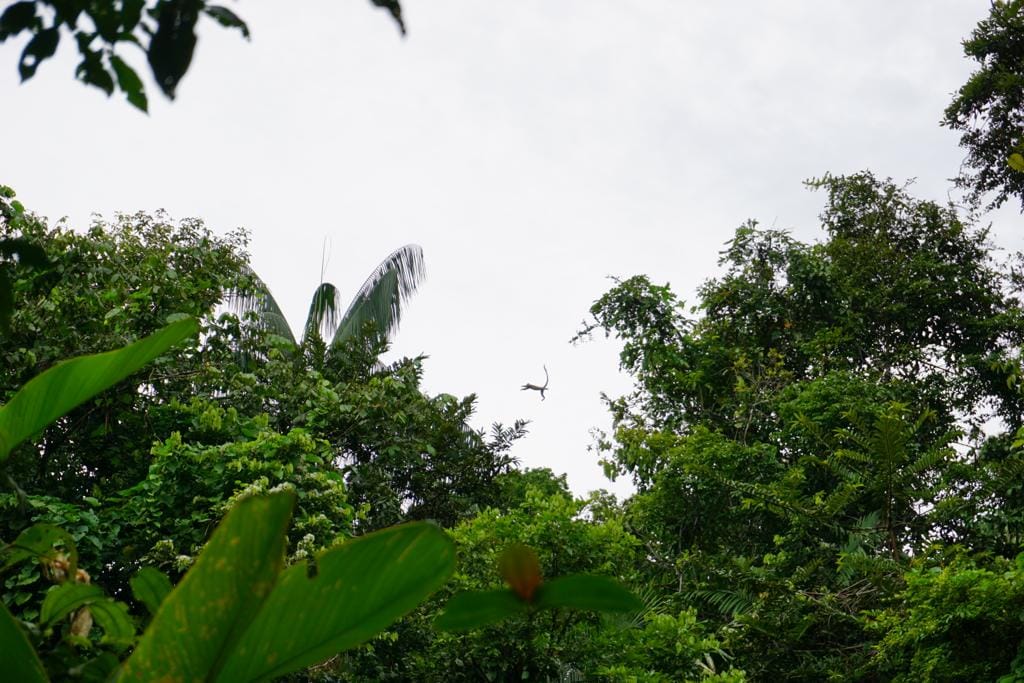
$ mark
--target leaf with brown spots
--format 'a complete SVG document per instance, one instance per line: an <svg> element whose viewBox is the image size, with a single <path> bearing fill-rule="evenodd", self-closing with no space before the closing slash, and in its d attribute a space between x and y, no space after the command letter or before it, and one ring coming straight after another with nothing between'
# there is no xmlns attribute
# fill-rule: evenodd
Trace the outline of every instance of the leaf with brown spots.
<svg viewBox="0 0 1024 683"><path fill-rule="evenodd" d="M120 673L118 681L181 681L216 680L234 648L254 619L283 567L285 536L295 502L295 494L289 490L268 495L248 497L238 502L222 521L192 568L160 606L150 626Z"/></svg>
<svg viewBox="0 0 1024 683"><path fill-rule="evenodd" d="M263 608L221 672L220 681L264 681L297 671L366 641L415 607L444 583L454 570L455 556L454 544L440 528L430 523L411 523L390 528L351 540L318 556L316 575L311 578L305 561L292 566L283 573Z"/></svg>

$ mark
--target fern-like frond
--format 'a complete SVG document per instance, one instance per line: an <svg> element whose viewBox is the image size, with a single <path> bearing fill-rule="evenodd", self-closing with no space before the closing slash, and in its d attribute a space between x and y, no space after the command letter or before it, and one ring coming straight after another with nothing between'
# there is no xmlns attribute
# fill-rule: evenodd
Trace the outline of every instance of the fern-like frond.
<svg viewBox="0 0 1024 683"><path fill-rule="evenodd" d="M753 596L742 590L731 590L719 589L709 590L705 589L690 591L683 593L683 599L689 602L704 602L723 615L734 617L741 615L751 610L755 601Z"/></svg>

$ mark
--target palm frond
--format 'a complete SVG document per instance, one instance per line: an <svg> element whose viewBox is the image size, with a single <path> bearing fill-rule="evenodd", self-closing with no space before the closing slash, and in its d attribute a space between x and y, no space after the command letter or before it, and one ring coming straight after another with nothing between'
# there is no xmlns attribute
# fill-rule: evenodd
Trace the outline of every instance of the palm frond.
<svg viewBox="0 0 1024 683"><path fill-rule="evenodd" d="M256 273L248 269L244 274L250 281L250 286L244 290L236 289L229 290L225 295L224 303L230 311L242 317L255 313L257 324L266 331L288 339L292 344L297 344L295 337L279 305L266 284Z"/></svg>
<svg viewBox="0 0 1024 683"><path fill-rule="evenodd" d="M333 284L325 282L319 285L312 298L306 320L303 336L304 340L310 339L314 332L322 339L330 338L342 320L340 313L341 304L340 299L340 292Z"/></svg>
<svg viewBox="0 0 1024 683"><path fill-rule="evenodd" d="M335 347L361 332L366 322L371 321L376 323L380 334L389 337L396 332L399 324L403 305L426 277L422 248L417 245L406 245L392 252L370 275L359 290L346 311L339 319L333 335L327 334L331 329L325 329L324 339L331 337L331 346Z"/></svg>

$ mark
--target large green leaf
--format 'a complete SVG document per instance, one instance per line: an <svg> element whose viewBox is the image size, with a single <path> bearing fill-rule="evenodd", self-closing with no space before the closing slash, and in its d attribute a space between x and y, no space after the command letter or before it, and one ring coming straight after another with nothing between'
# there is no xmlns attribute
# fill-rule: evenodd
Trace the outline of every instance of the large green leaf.
<svg viewBox="0 0 1024 683"><path fill-rule="evenodd" d="M171 594L164 600L134 652L121 670L119 681L192 681L215 680L236 644L248 627L273 587L275 579L283 567L285 535L296 497L290 490L263 496L244 498L228 513L191 569Z"/></svg>
<svg viewBox="0 0 1024 683"><path fill-rule="evenodd" d="M0 410L0 463L6 459L14 447L78 405L127 377L176 344L196 334L199 327L194 319L185 319L174 323L145 338L118 350L81 357L59 363L31 380Z"/></svg>
<svg viewBox="0 0 1024 683"><path fill-rule="evenodd" d="M391 528L349 541L320 555L317 559L315 577L305 562L294 565L284 572L252 625L221 671L220 681L262 681L304 668L365 641L413 608L444 583L454 570L455 552L453 543L441 529L429 523L412 523Z"/></svg>
<svg viewBox="0 0 1024 683"><path fill-rule="evenodd" d="M33 649L24 632L4 604L0 601L0 670L5 680L16 681L27 683L44 682L48 680L41 662Z"/></svg>
<svg viewBox="0 0 1024 683"><path fill-rule="evenodd" d="M435 620L434 624L437 629L445 631L463 631L477 629L527 611L529 605L509 589L473 592L461 592L452 597L445 606L445 610Z"/></svg>
<svg viewBox="0 0 1024 683"><path fill-rule="evenodd" d="M539 609L543 609L559 607L585 610L630 612L641 609L643 605L630 591L613 579L608 577L587 575L571 575L551 580L541 585L536 593L535 606Z"/></svg>

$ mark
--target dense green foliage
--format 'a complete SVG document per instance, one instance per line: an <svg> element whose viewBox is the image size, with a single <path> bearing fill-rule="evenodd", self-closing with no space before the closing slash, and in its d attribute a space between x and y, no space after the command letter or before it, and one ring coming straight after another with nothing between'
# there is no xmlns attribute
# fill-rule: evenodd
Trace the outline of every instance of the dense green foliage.
<svg viewBox="0 0 1024 683"><path fill-rule="evenodd" d="M961 133L961 146L967 150L966 167L957 181L975 201L991 195L991 206L998 207L1011 198L1018 198L1024 211L1024 117L1021 113L1024 109L1024 0L993 0L990 15L980 23L963 45L965 55L978 63L978 68L961 88L946 110L942 124Z"/></svg>
<svg viewBox="0 0 1024 683"><path fill-rule="evenodd" d="M825 197L822 242L808 244L749 222L722 251L722 275L703 284L693 310L642 276L623 280L595 303L584 335L602 330L623 340L622 366L637 380L632 394L609 401L616 432L602 444L608 474L631 477L638 491L621 504L602 492L577 500L550 470L517 470L509 449L525 435L525 424L496 425L488 437L467 427L474 401L420 390L423 358L377 361L387 342L370 320L361 333L330 346L314 333L296 345L265 323L260 309L216 315L221 301L262 287L247 266L242 235L216 238L198 223L129 215L81 234L46 226L25 211L6 223L5 239L29 239L45 251L49 268L10 267L14 312L0 351L7 359L8 421L0 410L0 438L9 433L6 492L0 494L0 535L13 540L3 564L3 602L16 620L32 626L24 646L40 648L49 675L112 671L127 657L154 658L143 629L167 594L201 569L217 522L239 504L287 487L295 496L271 556L281 556L279 583L324 572L342 540L405 521L429 519L448 529L460 562L451 582L397 623L386 625L429 593L351 639L333 640L287 670L329 660L302 675L337 680L681 680L842 679L954 680L1014 677L1021 667L1018 556L1024 531L1023 370L1024 320L1013 261L996 261L983 230L952 208L913 198L905 187L863 173L811 182ZM184 313L200 320L200 340L136 353L171 329L195 329ZM100 384L76 367L132 358ZM175 663L235 672L227 644L201 663ZM276 642L286 633L250 614L261 643ZM22 386L69 400L26 403L13 393ZM89 381L27 381L39 367ZM125 349L61 364L73 350ZM294 586L274 611L303 601Z"/></svg>
<svg viewBox="0 0 1024 683"><path fill-rule="evenodd" d="M262 287L248 267L240 235L218 241L197 222L171 224L160 217L120 217L114 226L97 224L86 234L51 228L24 211L4 224L10 239L42 244L51 264L47 270L12 268L13 330L3 338L11 395L0 411L0 437L9 493L0 493L0 530L11 543L2 550L5 603L25 625L51 676L106 675L135 647L120 676L145 680L153 669L247 681L294 671L360 643L439 586L440 566L422 573L438 552L381 540L386 549L355 565L351 548L370 548L369 538L398 538L390 531L361 538L365 532L406 520L427 518L450 527L487 507L522 495L533 476L517 477L508 450L526 432L524 423L494 427L489 438L468 428L474 397L428 396L419 389L423 359L403 359L387 367L376 361L387 341L379 332L394 325L393 311L362 313L365 335L351 331L328 352L316 333L298 346L278 336L261 318L262 311L214 316L218 301ZM251 581L267 605L231 619L258 634L251 644L236 625L220 646L214 639L199 646L175 641L176 626L161 626L159 602L180 581L170 598L175 616L229 600L225 590L244 591ZM235 509L281 487L292 490L278 531L263 530L271 512L244 513L259 541L240 539L239 556L217 558L215 524ZM633 599L618 585L567 576L546 602L600 611ZM248 654L232 660L231 652L300 647L306 637L319 644L312 652L257 671ZM119 350L60 362L75 349L119 345L177 318L185 318ZM270 560L265 577L225 579L215 567L253 564ZM339 599L333 586L351 586L344 608L316 621L303 615ZM168 346L194 334L198 326L188 314L200 317L203 336L175 352ZM131 611L130 596L152 616L152 626L135 642L146 613ZM41 365L50 369L21 386L19 380ZM74 313L74 327L64 329L57 321ZM307 575L320 577L306 597ZM9 642L23 643L16 626ZM562 496L565 480L551 479ZM360 541L336 544L356 534ZM227 627L210 625L201 634Z"/></svg>
<svg viewBox="0 0 1024 683"><path fill-rule="evenodd" d="M561 609L531 612L504 588L498 561L511 544L522 543L535 550L541 580L570 574L617 578L627 585L643 586L637 570L644 557L639 540L625 529L621 515L598 494L588 500L573 499L560 480L544 470L530 470L503 477L504 483L521 495L508 499L506 508L491 508L452 529L460 561L454 578L440 593L365 649L351 653L343 664L344 680L461 681L578 680L584 676L601 680L667 681L697 679L742 680L741 673L718 674L729 667L719 642L705 632L692 611L676 607L647 589L643 607L624 615L604 615ZM502 621L471 630L438 631L434 625L451 605L450 599L464 591L487 591L468 605L480 609L500 604L487 621Z"/></svg>
<svg viewBox="0 0 1024 683"><path fill-rule="evenodd" d="M670 290L638 277L622 281L593 306L594 323L583 332L602 329L623 339L622 366L637 378L636 392L610 402L616 425L614 440L605 444L608 472L632 476L638 491L624 508L628 526L651 551L649 575L719 625L722 641L743 669L757 678L847 679L900 675L918 681L924 665L898 650L914 638L898 630L910 626L897 615L929 596L915 576L928 574L938 550L1016 555L1020 550L1019 448L1010 444L1022 421L1021 348L1024 343L1024 309L1011 291L1013 271L994 260L984 232L949 208L912 198L905 189L865 173L813 182L827 197L822 219L826 240L805 245L780 232L743 225L722 255L724 274L701 287L696 319L690 318ZM991 628L1004 659L985 659L979 666L1005 675L1021 641L1016 631ZM936 649L953 646L957 633L936 631ZM884 661L878 653L879 639L892 646ZM957 669L936 665L933 680Z"/></svg>

